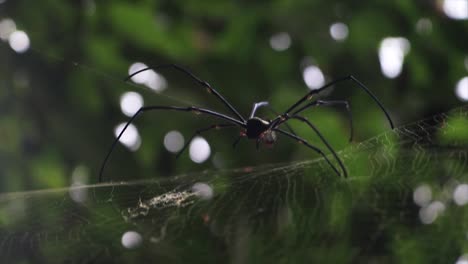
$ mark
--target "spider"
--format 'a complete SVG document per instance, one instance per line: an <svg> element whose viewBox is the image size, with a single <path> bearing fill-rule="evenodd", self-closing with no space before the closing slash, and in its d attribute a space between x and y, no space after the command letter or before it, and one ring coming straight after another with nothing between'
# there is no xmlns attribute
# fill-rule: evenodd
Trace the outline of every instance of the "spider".
<svg viewBox="0 0 468 264"><path fill-rule="evenodd" d="M336 153L314 124L299 114L312 107L341 105L345 107L349 117L350 127L350 141L352 140L353 132L352 117L348 101L342 100L333 101L315 100L311 100L322 91L340 82L347 81L351 81L355 83L369 95L381 109L386 116L392 129L394 128L393 122L385 108L373 93L362 83L357 79L351 75L334 80L317 89L310 91L281 114L276 113L276 117L270 120L259 117L255 115L256 111L261 107L270 106L266 101L254 103L252 109L248 118L244 118L223 96L208 83L202 80L185 68L176 64L165 64L154 67L149 67L136 71L125 78L125 82L129 80L134 76L148 70L155 70L165 68L172 68L181 72L187 75L197 83L220 100L230 111L235 117L224 114L211 110L194 106L183 107L179 106L145 106L140 108L129 120L113 142L101 166L99 177L99 181L102 182L103 172L106 164L111 154L117 143L127 128L135 119L140 114L147 111L164 110L190 112L214 117L224 122L216 124L195 131L191 138L185 144L177 155L177 158L182 154L194 137L202 133L215 129L233 128L236 127L240 128L240 134L233 144L234 148L240 140L245 137L256 141L257 149L261 143L271 147L277 140L278 133L302 144L320 154L338 176L342 176L346 178L348 174L344 165ZM341 168L342 174L338 171L336 166L332 163L321 149L309 143L304 139L296 135L286 122L292 119L294 119L302 122L309 126L318 136L333 156ZM290 131L279 128L283 123Z"/></svg>

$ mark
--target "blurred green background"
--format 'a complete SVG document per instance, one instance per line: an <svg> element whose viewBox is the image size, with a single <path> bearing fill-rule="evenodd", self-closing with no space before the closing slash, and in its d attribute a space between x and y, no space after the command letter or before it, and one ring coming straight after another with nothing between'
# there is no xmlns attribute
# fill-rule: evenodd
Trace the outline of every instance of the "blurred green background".
<svg viewBox="0 0 468 264"><path fill-rule="evenodd" d="M183 65L218 90L245 117L249 115L253 103L267 100L279 112L284 111L309 91L337 78L352 74L373 91L389 112L397 127L459 106L468 100L468 0L328 1L298 0L260 1L167 1L145 0L138 1L50 0L35 1L17 0L0 0L0 193L55 188L97 183L99 168L115 136L116 127L127 121L140 105L199 106L231 114L217 99L180 72L168 69L142 74L126 84L122 79L143 65L152 66L168 63ZM158 179L210 169L224 169L318 158L318 154L293 141L281 137L273 149L262 147L257 152L254 141L242 140L235 150L231 145L239 134L238 128L214 131L201 135L207 142L210 150L200 162L194 162L188 150L177 160L173 151L181 148L180 135L187 141L195 130L217 123L215 119L201 115L160 111L142 114L134 123L135 127L127 131L127 145L118 144L105 170L104 181L132 181L142 179ZM337 152L390 129L385 116L367 94L351 81L333 86L325 100L346 100L350 103L354 125L354 142L348 143L349 131L347 115L342 106L313 108L305 114L322 132ZM307 126L291 120L291 125L297 133L328 153L324 146ZM199 145L193 144L193 152L206 148L205 140L198 140ZM275 115L263 108L257 114L270 119ZM457 133L464 135L466 124L461 121L463 129Z"/></svg>
<svg viewBox="0 0 468 264"><path fill-rule="evenodd" d="M452 108L467 99L466 82L463 88L464 97L456 97L455 86L467 73L468 26L466 21L452 18L462 11L453 10L461 1L204 1L42 1L7 1L1 2L0 17L3 42L1 46L1 93L2 111L0 123L2 136L1 153L1 191L7 191L57 187L70 185L72 170L84 165L89 172L89 182L96 182L98 169L114 137L114 128L129 118L121 112L121 98L128 92L136 92L127 97L131 113L142 98L145 105L196 105L232 114L202 88L181 73L168 69L159 71L157 76L141 85L126 84L122 81L133 64L139 62L149 66L167 63L176 63L187 67L196 75L210 83L246 117L254 102L268 100L277 111L283 111L306 93L309 88L340 77L352 74L369 87L385 105L398 126ZM129 180L170 175L214 167L235 167L316 157L314 152L282 137L273 150L255 150L255 144L244 140L234 151L231 146L240 131L236 129L208 132L202 136L209 141L211 156L201 164L192 162L187 151L179 160L162 145L168 131L178 130L187 141L194 131L220 121L208 117L196 116L190 113L156 112L143 114L135 123L138 135L134 142L129 138L132 151L119 144L112 155L105 173L108 180ZM355 128L355 141L360 141L389 129L384 116L375 103L353 82L338 84L327 99L348 100L351 106ZM316 108L306 112L337 150L346 147L349 128L343 106ZM322 148L310 129L292 120L296 132ZM272 119L271 112L260 110L259 115ZM29 42L29 48L22 46L25 37Z"/></svg>

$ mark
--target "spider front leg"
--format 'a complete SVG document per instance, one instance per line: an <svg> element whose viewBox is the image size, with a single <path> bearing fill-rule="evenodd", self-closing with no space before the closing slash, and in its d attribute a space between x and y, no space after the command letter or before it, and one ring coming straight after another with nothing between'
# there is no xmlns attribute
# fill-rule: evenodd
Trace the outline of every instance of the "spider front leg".
<svg viewBox="0 0 468 264"><path fill-rule="evenodd" d="M147 111L162 110L180 111L197 113L209 115L224 120L241 127L245 127L245 124L243 122L226 115L207 109L191 106L187 107L167 106L148 106L146 107L142 107L131 117L122 130L113 142L101 166L99 177L99 182L102 182L103 172L106 164L111 154L117 143L125 131L128 127L135 119L138 116L142 113Z"/></svg>
<svg viewBox="0 0 468 264"><path fill-rule="evenodd" d="M267 106L270 111L276 116L280 115L279 114L267 101L262 101L264 102L259 102L254 104L252 108L251 115L250 113L249 119L254 118L256 112L260 107ZM286 123L287 124L285 124L287 128L292 134L296 135L296 134L292 128ZM235 142L234 146L236 145L238 141ZM257 149L259 147L257 142Z"/></svg>
<svg viewBox="0 0 468 264"><path fill-rule="evenodd" d="M351 81L355 83L368 94L381 109L384 113L389 122L392 129L394 128L393 122L390 116L383 105L377 98L366 86L353 76L350 75L345 77L340 78L326 84L320 88L312 90L286 110L282 115L280 115L271 122L272 123L271 127L275 127L278 123L284 121L287 117L291 115L290 112L292 112L295 108L299 106L306 101L311 100L314 96L322 91L331 87L335 84L346 81Z"/></svg>
<svg viewBox="0 0 468 264"><path fill-rule="evenodd" d="M196 136L201 134L202 133L215 129L227 128L231 127L235 127L238 125L232 124L215 124L217 125L212 125L206 128L201 129L197 130L196 131L191 137L184 145L182 149L177 153L176 158L179 158L182 153L184 152L187 147L191 142L194 138Z"/></svg>
<svg viewBox="0 0 468 264"><path fill-rule="evenodd" d="M163 64L156 66L152 67L148 67L137 71L131 74L124 79L124 81L128 81L134 76L145 71L150 70L155 70L165 68L172 68L181 72L185 74L200 85L205 88L209 93L214 95L235 115L242 121L245 122L245 120L241 114L225 99L222 95L207 82L199 78L194 74L187 69L183 67L176 64Z"/></svg>
<svg viewBox="0 0 468 264"><path fill-rule="evenodd" d="M350 136L349 141L351 142L353 138L353 126L352 115L350 109L350 107L348 101L342 100L332 101L328 101L318 100L313 102L312 102L302 107L298 110L293 113L292 115L294 116L307 109L315 106L326 105L324 106L344 105L346 109L348 115L350 131ZM280 122L279 124L283 123L284 122L288 120L286 118L285 120Z"/></svg>

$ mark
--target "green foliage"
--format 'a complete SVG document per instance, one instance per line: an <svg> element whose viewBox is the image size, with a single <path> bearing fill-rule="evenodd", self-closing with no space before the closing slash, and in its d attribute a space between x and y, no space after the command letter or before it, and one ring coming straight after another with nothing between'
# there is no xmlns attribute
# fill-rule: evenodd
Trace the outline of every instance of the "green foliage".
<svg viewBox="0 0 468 264"><path fill-rule="evenodd" d="M26 236L23 239L32 245L30 259L39 260L39 255L66 262L70 251L46 242L42 247L36 242L51 241L42 238L41 228L33 224L43 223L48 234L62 238L67 230L72 238L74 234L86 234L86 238L73 240L76 256L86 256L84 263L93 257L85 254L106 245L111 252L124 255L120 261L130 262L153 252L162 262L193 261L193 256L204 254L204 262L226 262L228 255L234 262L304 262L306 258L318 262L453 263L468 250L460 232L466 232L466 224L458 229L450 227L466 223L466 212L447 202L446 214L436 224L423 226L418 219L418 210L411 199L413 189L423 183L430 184L434 197L442 200L447 185L466 182L465 159L452 158L466 147L468 126L465 111L453 112L431 131L435 152L426 146L427 142L415 142L410 133L383 133L385 140L364 141L390 129L384 115L363 90L348 81L332 88L326 98L349 101L353 117L354 142L348 143L350 129L347 113L339 107L314 107L303 114L316 126L344 160L351 177L345 181L330 175L331 170L326 164L315 159L321 157L299 143L281 136L273 150L262 146L256 150L254 141L242 140L234 150L231 145L239 134L239 129L208 132L202 136L210 142L212 157L200 165L189 160L187 151L177 160L162 144L167 131L179 130L187 141L194 131L219 121L192 113L155 112L144 114L134 121L141 137L141 147L135 152L118 143L105 171L105 181L154 181L155 185L135 187L137 192L113 184L108 191L88 186L85 189L95 194L89 207L68 199L68 189L60 193L61 186L97 183L99 167L113 140L116 125L129 119L120 109L120 98L124 92L135 91L143 96L145 105L196 105L231 114L218 100L184 75L169 69L158 71L167 81L167 90L156 92L142 85L123 82L132 63L141 62L152 66L171 62L189 67L194 74L207 81L247 117L254 102L268 100L276 111L283 111L308 92L302 72L307 65L316 64L323 72L327 81L352 74L369 87L389 111L397 127L445 111L461 104L454 91L456 83L467 74L467 21L452 20L443 14L442 1L309 1L309 0L277 0L277 1L0 1L0 21L10 17L16 23L17 29L26 31L31 41L31 48L23 54L15 53L7 41L0 40L0 193L53 188L58 194L49 196L40 194L37 201L27 195L11 200L0 196L0 253L2 242L9 241L9 232ZM135 222L122 220L122 210L136 205L138 199L162 194L192 184L183 180L209 180L216 193L221 194L216 204L206 201L188 208L164 211L168 219L150 214ZM394 79L385 78L379 65L378 48L385 37L405 37L410 42L410 50L403 63L403 72ZM122 233L134 226L154 236L144 238L145 242L159 236L160 228L167 225L169 234L186 234L189 239L172 240L158 248L146 244L145 250L125 254L118 250ZM295 131L328 154L330 152L310 128L298 121L289 122ZM282 52L271 48L271 37L282 32L287 32L292 44ZM341 42L330 37L330 26L336 22L346 23L350 34ZM219 213L209 232L202 218L214 210ZM283 185L274 183L292 181L294 186L306 186L311 191L284 190ZM87 180L78 183L74 175L75 168L85 166ZM39 238L29 240L24 229L30 219ZM266 109L259 110L259 115L269 119L276 115ZM297 160L314 160L302 170ZM393 160L386 170L373 165ZM282 167L288 161L296 166L290 170ZM253 168L255 179L244 178ZM239 168L234 173L222 173L229 168ZM406 148L407 141L415 143L416 148ZM208 170L196 176L178 176ZM76 215L85 223L70 221ZM59 229L65 222L71 229ZM103 259L116 260L105 253ZM18 216L18 223L8 217ZM272 208L271 212L262 211L264 208ZM269 180L265 185L259 179Z"/></svg>

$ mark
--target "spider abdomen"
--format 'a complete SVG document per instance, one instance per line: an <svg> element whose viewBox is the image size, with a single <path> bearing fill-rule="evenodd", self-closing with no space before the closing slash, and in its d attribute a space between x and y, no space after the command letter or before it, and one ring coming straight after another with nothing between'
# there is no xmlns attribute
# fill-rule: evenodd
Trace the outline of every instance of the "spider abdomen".
<svg viewBox="0 0 468 264"><path fill-rule="evenodd" d="M248 120L247 121L247 127L246 134L249 139L255 139L257 138L270 127L270 122L267 121L257 117L254 117Z"/></svg>

